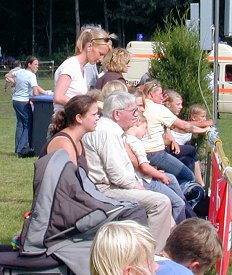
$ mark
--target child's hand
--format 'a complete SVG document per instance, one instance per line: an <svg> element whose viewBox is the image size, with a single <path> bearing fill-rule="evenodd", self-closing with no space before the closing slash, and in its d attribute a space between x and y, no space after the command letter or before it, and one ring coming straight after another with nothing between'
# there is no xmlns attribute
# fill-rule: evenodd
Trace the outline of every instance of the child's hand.
<svg viewBox="0 0 232 275"><path fill-rule="evenodd" d="M161 181L165 184L168 185L170 183L170 179L168 178L164 172L160 172L160 174L158 178L157 179Z"/></svg>
<svg viewBox="0 0 232 275"><path fill-rule="evenodd" d="M177 155L178 154L180 153L180 148L176 141L174 139L171 144L171 149L173 153Z"/></svg>

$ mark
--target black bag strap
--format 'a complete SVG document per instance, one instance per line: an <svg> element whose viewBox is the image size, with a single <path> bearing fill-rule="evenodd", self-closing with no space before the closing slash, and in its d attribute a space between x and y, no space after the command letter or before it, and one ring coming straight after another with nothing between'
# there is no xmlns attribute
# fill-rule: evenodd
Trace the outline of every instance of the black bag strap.
<svg viewBox="0 0 232 275"><path fill-rule="evenodd" d="M48 256L52 254L56 251L74 242L80 242L86 240L93 240L94 237L98 229L104 224L114 220L115 219L125 210L130 207L120 207L120 209L114 209L118 211L116 211L112 213L105 219L95 226L91 228L87 231L83 233L79 233L69 238L59 242L49 247L46 253ZM58 237L57 235L49 238L50 240L56 237ZM73 230L77 227L74 227L70 229ZM61 232L64 233L64 232L65 231Z"/></svg>
<svg viewBox="0 0 232 275"><path fill-rule="evenodd" d="M80 233L77 234L79 240L80 239L84 239L82 238L88 235L91 235L96 232L101 225L107 222L111 221L117 217L121 214L121 212L125 210L125 206L120 206L110 211L109 215L102 210L98 209L94 211L83 217L76 222L76 225L56 234L47 238L45 241L49 241L54 239L60 236L73 230L77 229Z"/></svg>
<svg viewBox="0 0 232 275"><path fill-rule="evenodd" d="M63 136L68 138L71 142L74 148L76 155L76 159L78 164L79 156L80 156L75 143L70 135L65 132L62 132L62 131L58 133L54 136L54 138L58 136ZM83 151L83 147L82 145L82 149Z"/></svg>

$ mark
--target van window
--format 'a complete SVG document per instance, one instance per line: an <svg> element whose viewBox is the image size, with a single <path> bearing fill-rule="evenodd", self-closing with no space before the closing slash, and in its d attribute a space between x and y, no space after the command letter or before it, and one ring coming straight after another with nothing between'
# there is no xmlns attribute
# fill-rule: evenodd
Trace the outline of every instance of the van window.
<svg viewBox="0 0 232 275"><path fill-rule="evenodd" d="M232 65L226 65L225 70L225 82L232 82Z"/></svg>

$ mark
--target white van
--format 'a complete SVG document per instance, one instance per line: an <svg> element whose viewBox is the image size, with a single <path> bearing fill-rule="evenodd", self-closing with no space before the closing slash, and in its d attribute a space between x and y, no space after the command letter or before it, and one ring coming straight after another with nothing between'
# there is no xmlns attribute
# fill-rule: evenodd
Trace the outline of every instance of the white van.
<svg viewBox="0 0 232 275"><path fill-rule="evenodd" d="M219 112L227 112L232 113L232 47L226 44L224 44L220 43L218 49L218 64L219 68L218 77L219 92L218 105ZM208 61L213 62L214 60L214 51L211 51L208 57Z"/></svg>
<svg viewBox="0 0 232 275"><path fill-rule="evenodd" d="M135 86L140 82L141 76L147 72L149 68L149 65L150 59L155 58L152 47L152 42L148 41L132 41L127 44L127 45L126 49L130 52L132 57L130 62L129 64L129 68L127 73L123 74L125 79L126 79L127 84Z"/></svg>
<svg viewBox="0 0 232 275"><path fill-rule="evenodd" d="M218 106L219 112L227 112L232 113L232 47L226 44L221 44L220 42L218 49L219 76L219 97ZM129 66L128 72L124 74L124 79L125 77L127 83L131 85L137 85L141 78L141 76L147 72L149 68L150 59L157 57L153 53L153 49L154 43L149 41L132 41L127 44L126 49L131 53L132 57ZM208 57L209 62L214 62L214 54L212 50Z"/></svg>

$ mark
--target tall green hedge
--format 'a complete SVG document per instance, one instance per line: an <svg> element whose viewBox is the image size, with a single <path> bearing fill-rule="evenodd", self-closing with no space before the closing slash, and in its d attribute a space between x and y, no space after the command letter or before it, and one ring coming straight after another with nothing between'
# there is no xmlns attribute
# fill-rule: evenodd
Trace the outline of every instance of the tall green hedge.
<svg viewBox="0 0 232 275"><path fill-rule="evenodd" d="M211 92L208 87L209 83L209 79L207 76L210 72L210 64L207 60L207 52L201 52L198 33L193 30L187 30L185 22L185 16L178 21L172 20L171 15L165 20L165 29L156 31L153 36L153 48L154 54L158 54L160 58L152 60L151 64L154 76L159 80L164 88L174 89L181 94L184 100L184 104L185 108L183 110L182 115L185 116L188 108L191 104L197 103L205 105L206 100L210 113L212 110L212 103L213 97ZM200 90L202 90L205 100L203 98Z"/></svg>

